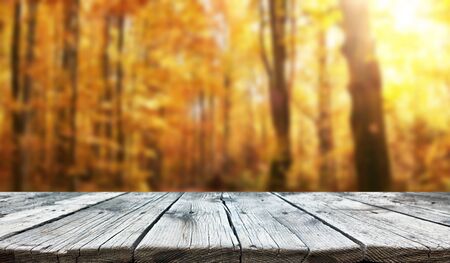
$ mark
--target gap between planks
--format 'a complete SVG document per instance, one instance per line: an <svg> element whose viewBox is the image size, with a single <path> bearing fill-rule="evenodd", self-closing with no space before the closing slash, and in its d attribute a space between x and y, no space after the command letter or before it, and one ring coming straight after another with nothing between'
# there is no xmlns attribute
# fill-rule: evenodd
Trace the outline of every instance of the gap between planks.
<svg viewBox="0 0 450 263"><path fill-rule="evenodd" d="M164 209L157 217L154 221L152 221L133 243L132 247L131 245L132 258L131 262L136 262L135 257L135 253L137 248L145 237L160 220L170 209L175 203L177 203L184 193L180 193L182 194L173 202ZM239 262L243 261L242 259L243 255L242 244L239 235L236 230L235 223L232 218L230 209L227 204L225 199L223 197L224 193L222 192L219 196L220 201L225 213L230 227L237 241L237 245L239 248ZM128 193L124 193L93 204L88 205L80 209L64 215L59 217L57 217L42 223L34 226L23 231L12 234L14 235L51 223L69 216L93 206L97 205L102 203L119 197L123 195L130 194ZM304 212L303 210L287 201L282 198L276 198L287 205L291 206ZM309 249L307 246L308 252L305 256L301 262L305 261L309 255ZM336 230L342 234L342 232L335 228L327 224L324 224ZM350 237L349 239L353 241ZM276 195L276 193L275 196L280 197ZM349 236L343 235L347 237ZM59 257L57 260L59 261ZM311 216L315 217L314 215Z"/></svg>
<svg viewBox="0 0 450 263"><path fill-rule="evenodd" d="M296 204L291 202L279 193L270 193L280 199L280 201L284 202L297 209L308 214L329 227L340 233L354 242L359 245L366 256L366 245L362 242L331 224L319 217ZM175 203L177 203L184 193L181 193L181 195L161 212L154 221L152 221L133 243L132 250L132 256L133 254L132 262L135 262L134 256L136 249L144 238L151 230L170 209ZM237 244L239 248L239 256L240 254L239 262L242 262L243 251L242 250L242 244L239 236L236 230L235 223L232 218L230 209L228 206L226 198L223 197L224 193L223 191L219 198L222 204L227 217L229 226L237 240ZM12 233L11 236L19 234L40 226L48 224L66 217L88 208L129 193L123 193L118 195L93 204L90 204L82 208L72 212L49 220L33 226L19 232ZM437 222L414 216L381 206L375 205L368 202L364 202L345 196L340 196L340 197L382 209L388 210L395 213L404 215L415 218L419 220L427 221L438 224L440 223ZM2 237L0 240L2 240L7 237ZM361 261L365 263L370 261Z"/></svg>
<svg viewBox="0 0 450 263"><path fill-rule="evenodd" d="M377 196L377 199L373 199L372 193L340 193L339 196L348 200L357 202L374 207L387 210L417 219L426 221L447 227L450 227L450 220L448 219L450 215L450 210L446 211L441 210L433 207L434 202L427 205L432 207L426 207L424 204L420 205L416 204L412 204L406 201L399 202L399 201L394 202L392 201L397 193L377 193L391 197L387 200L383 199L387 196ZM403 195L410 195L411 198L415 197L419 197L423 194L428 194L426 193L406 193ZM419 200L423 202L423 199ZM403 206L399 206L400 203Z"/></svg>
<svg viewBox="0 0 450 263"><path fill-rule="evenodd" d="M114 200L118 200L121 199L122 201L131 200L133 199L132 193L125 193L115 198L111 198L107 200L109 204L106 206L106 201L97 203L92 205L88 209L86 208L82 210L78 210L77 213L72 213L72 214L60 219L61 220L56 220L52 222L48 222L41 227L37 227L28 231L35 232L34 235L39 235L39 231L42 231L42 227L46 227L51 226L47 230L49 234L54 230L57 225L64 225L69 222L64 222L74 217L78 218L82 217L84 212L84 214L88 213L89 209L96 211L97 212L94 208L97 207L97 209L108 209L108 207L114 204ZM53 254L53 262L66 262L67 258L71 258L79 262L78 260L81 255L81 246L76 255L72 253L77 251L72 251L71 254L59 254L55 251L59 251L59 249L53 251L49 251L49 253ZM156 220L149 221L150 226L144 222L142 232L141 232L133 238L130 239L131 243L130 244L130 252L134 251L133 246L137 246L143 236L145 236L149 229L151 229L153 225L158 221ZM155 215L155 219L157 219L163 215L183 194L181 193L177 193L173 197L178 196L163 206L161 207L161 211ZM21 263L20 259L17 259L13 249L12 257L2 258L0 252L0 262L5 262L1 260L7 260L7 262L15 262L15 260L19 260ZM168 193L164 193L160 196L154 196L154 201L164 198L170 194ZM123 231L116 232L117 233L105 240L100 246L107 242L116 235ZM18 237L20 241L21 236L26 236L28 232L26 233L18 234L12 237L13 238ZM136 210L142 207L150 205L150 201L142 205L136 207ZM67 242L64 240L60 240L64 242L58 244L63 244L67 245ZM46 250L52 246L47 246L42 249ZM5 250L7 253L2 256L12 255ZM49 255L44 250L39 252ZM104 210L97 214L105 214ZM132 253L130 253L130 262L132 257ZM72 239L77 242L81 240ZM91 241L83 243L85 245ZM63 246L59 247L61 248L68 248ZM60 256L65 257L63 260ZM92 261L96 258L91 258ZM115 211L111 209L112 213ZM38 256L41 254L34 254ZM102 206L104 208L98 208ZM38 244L44 244L42 242ZM89 260L88 262L94 262ZM84 238L83 236L83 241L85 241ZM48 262L46 261L40 261L43 262ZM103 205L105 203L106 207ZM143 213L139 214L142 215ZM31 248L34 249L35 247ZM37 245L35 246L41 246ZM171 199L173 198L168 198ZM7 240L9 239L4 239ZM12 242L15 243L17 242Z"/></svg>
<svg viewBox="0 0 450 263"><path fill-rule="evenodd" d="M136 240L133 244L132 247L132 262L136 262L135 259L135 253L136 249L140 243L141 243L144 238L153 227L163 216L171 208L184 194L185 193L181 193L179 197L173 202L150 224Z"/></svg>
<svg viewBox="0 0 450 263"><path fill-rule="evenodd" d="M290 205L310 215L318 220L324 224L335 230L351 240L360 246L362 251L363 251L363 257L365 258L366 256L367 248L365 244L359 240L350 235L344 231L343 231L337 227L329 223L325 220L308 211L293 203L286 199L278 193L274 192L271 192L271 193ZM368 261L363 261L363 263L368 262L366 263L371 263Z"/></svg>
<svg viewBox="0 0 450 263"><path fill-rule="evenodd" d="M420 218L416 218L394 211L389 210L384 207L378 207L347 199L335 194L325 193L288 195L288 193L277 193L277 195L291 203L297 207L311 213L333 225L337 226L345 232L364 243L366 247L366 260L369 259L382 262L449 262L449 250L450 240L447 234L450 232L449 228ZM368 226L369 230L361 231L356 228L356 224L362 229ZM395 234L388 239L382 238L393 234ZM329 208L329 211L324 211L323 208ZM341 220L345 218L350 221Z"/></svg>
<svg viewBox="0 0 450 263"><path fill-rule="evenodd" d="M64 210L58 212L60 214L56 213L54 217L50 217L47 219L40 219L38 218L36 223L28 222L29 226L22 226L21 230L7 232L0 236L0 241L1 241L14 236L36 228L46 225L64 218L72 215L80 211L87 209L91 207L108 201L116 198L127 193L114 193L117 194L107 198L102 199L99 201L92 203L88 203L84 205L77 208L70 212L64 213ZM69 202L78 198L84 198L93 193L83 193L82 195L75 197L69 197L58 201L53 204L46 207L45 206L41 208L53 209L49 212L55 211L54 208L64 205L58 202ZM38 213L31 213L36 209L40 208L30 207L30 209L26 208L18 212L26 212L30 213L28 216L32 217L36 217ZM2 217L1 219L6 219L6 217ZM76 201L74 204L76 205ZM46 212L45 211L40 212Z"/></svg>

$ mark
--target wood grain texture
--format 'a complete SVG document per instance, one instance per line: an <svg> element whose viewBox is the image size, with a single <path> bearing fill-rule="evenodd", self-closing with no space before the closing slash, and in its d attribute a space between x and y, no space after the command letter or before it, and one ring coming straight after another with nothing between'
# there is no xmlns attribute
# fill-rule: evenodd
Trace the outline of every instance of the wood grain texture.
<svg viewBox="0 0 450 263"><path fill-rule="evenodd" d="M450 228L384 209L368 205L341 197L336 194L324 193L312 193L310 194L282 194L283 198L300 208L312 214L324 222L334 227L365 246L365 260L377 262L450 262Z"/></svg>
<svg viewBox="0 0 450 263"><path fill-rule="evenodd" d="M7 214L14 213L39 207L53 204L58 201L82 195L84 193L70 193L64 192L60 193L44 192L0 192L0 218L6 216Z"/></svg>
<svg viewBox="0 0 450 263"><path fill-rule="evenodd" d="M155 226L150 230L137 247L134 258L136 262L239 262L240 255L239 250L239 243L228 220L225 208L220 199L221 193L185 193L161 218Z"/></svg>
<svg viewBox="0 0 450 263"><path fill-rule="evenodd" d="M222 199L228 208L231 219L242 247L242 262L342 262L358 262L363 259L363 251L360 246L337 231L324 224L314 217L296 208L270 193L225 193Z"/></svg>
<svg viewBox="0 0 450 263"><path fill-rule="evenodd" d="M0 248L8 254L13 254L16 262L131 262L135 244L146 232L165 210L179 198L181 194L177 193L129 193L81 211L53 222L14 236L0 242Z"/></svg>
<svg viewBox="0 0 450 263"><path fill-rule="evenodd" d="M450 228L447 221L450 216L450 194L446 193L221 193L6 193L0 193L0 254L0 263L27 262L131 262L306 262L310 263L367 262L450 262Z"/></svg>
<svg viewBox="0 0 450 263"><path fill-rule="evenodd" d="M0 239L7 237L25 230L59 218L100 202L113 198L122 193L103 193L69 194L42 195L37 194L18 194L10 198L3 199L0 221ZM12 208L18 207L17 212Z"/></svg>
<svg viewBox="0 0 450 263"><path fill-rule="evenodd" d="M383 208L433 222L445 225L450 227L450 194L429 195L429 193L380 193L343 193L342 196L348 199Z"/></svg>

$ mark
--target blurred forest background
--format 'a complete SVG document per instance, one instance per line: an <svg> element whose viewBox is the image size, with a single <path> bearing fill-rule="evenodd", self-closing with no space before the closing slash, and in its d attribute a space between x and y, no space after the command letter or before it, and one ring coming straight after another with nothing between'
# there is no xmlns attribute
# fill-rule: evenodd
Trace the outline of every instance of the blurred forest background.
<svg viewBox="0 0 450 263"><path fill-rule="evenodd" d="M0 0L0 190L67 191L123 190L146 191L169 190L275 190L306 191L384 190L415 191L450 190L450 13L450 0L182 0Z"/></svg>

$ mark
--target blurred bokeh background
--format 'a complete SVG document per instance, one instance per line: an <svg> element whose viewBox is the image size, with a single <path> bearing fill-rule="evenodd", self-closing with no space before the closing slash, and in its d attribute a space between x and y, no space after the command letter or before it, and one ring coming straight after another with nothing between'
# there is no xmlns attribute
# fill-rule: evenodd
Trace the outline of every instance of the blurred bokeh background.
<svg viewBox="0 0 450 263"><path fill-rule="evenodd" d="M450 9L450 1L446 0L222 0L1 0L0 6L0 191L58 191L132 190L137 191L182 190L233 190L346 191L351 190L450 191Z"/></svg>

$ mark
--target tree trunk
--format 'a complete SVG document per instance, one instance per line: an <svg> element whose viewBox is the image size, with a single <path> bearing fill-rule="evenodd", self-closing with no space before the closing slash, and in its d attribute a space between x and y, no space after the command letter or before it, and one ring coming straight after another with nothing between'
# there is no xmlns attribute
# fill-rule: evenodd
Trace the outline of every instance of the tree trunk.
<svg viewBox="0 0 450 263"><path fill-rule="evenodd" d="M22 74L20 62L20 41L21 29L20 22L22 6L21 2L16 0L14 15L12 45L11 49L12 85L12 91L15 107L12 118L13 122L12 126L14 135L14 154L12 162L12 174L14 178L14 190L19 191L29 189L30 183L27 176L30 172L30 162L27 150L27 140L26 136L30 131L30 124L33 111L30 108L30 102L32 91L33 80L29 70L35 61L34 48L36 37L35 33L38 2L34 0L27 1L28 7L28 15L26 23L28 29L26 41L25 59L26 71ZM23 86L20 85L20 77L23 76Z"/></svg>
<svg viewBox="0 0 450 263"><path fill-rule="evenodd" d="M67 189L74 190L73 183L70 172L73 168L75 164L75 156L77 137L77 129L76 125L78 93L77 88L78 49L79 29L79 0L72 0L64 2L64 43L62 59L63 80L68 83L60 83L58 93L62 100L68 98L68 107L63 104L59 105L57 115L58 120L55 129L55 133L57 137L56 148L55 150L58 169L56 179L54 186L67 190ZM65 94L69 94L66 98Z"/></svg>
<svg viewBox="0 0 450 263"><path fill-rule="evenodd" d="M333 151L334 146L331 113L331 87L327 79L327 61L326 38L326 32L324 29L320 29L318 36L318 59L319 57L318 66L318 96L319 116L318 123L319 155L320 165L319 163L320 177L320 184L323 190L331 191L336 190L336 182L334 166Z"/></svg>
<svg viewBox="0 0 450 263"><path fill-rule="evenodd" d="M217 176L216 171L217 171L216 164L216 147L217 141L216 143L215 128L216 102L214 94L210 93L207 98L208 106L207 130L208 134L208 144L207 151L208 159L206 172L207 174L207 180L210 182L214 180Z"/></svg>
<svg viewBox="0 0 450 263"><path fill-rule="evenodd" d="M74 39L70 48L70 59L68 62L68 68L70 68L70 79L71 87L69 116L70 124L71 136L69 142L69 167L74 168L77 162L76 157L77 137L78 133L77 126L77 116L78 108L77 110L78 98L78 54L79 32L79 14L80 4L79 0L73 0L70 10L71 10L71 14L68 16L72 18L70 30L72 34ZM73 177L71 185L71 191L76 190L76 182L77 178Z"/></svg>
<svg viewBox="0 0 450 263"><path fill-rule="evenodd" d="M220 176L219 181L223 180L224 176L230 176L231 167L230 146L231 129L230 118L230 114L232 105L231 96L232 83L231 78L229 73L225 73L224 80L223 86L224 84L223 108L223 140L222 167L222 171Z"/></svg>
<svg viewBox="0 0 450 263"><path fill-rule="evenodd" d="M147 180L147 184L150 188L151 191L160 191L162 186L163 158L164 156L157 139L156 132L147 131L143 136L143 146L153 152L153 156L145 158L145 169L151 172L151 176L149 176Z"/></svg>
<svg viewBox="0 0 450 263"><path fill-rule="evenodd" d="M98 112L98 118L94 124L94 134L97 140L94 145L94 149L93 149L97 159L94 165L95 174L98 176L100 185L104 187L111 187L115 182L112 180L113 174L110 170L111 166L111 162L115 161L115 156L112 151L111 143L114 141L113 132L113 91L114 87L111 84L111 76L113 73L113 68L111 65L111 59L109 50L112 40L113 17L106 14L103 31L103 44L101 62L102 60L102 74L104 86L100 96Z"/></svg>
<svg viewBox="0 0 450 263"><path fill-rule="evenodd" d="M206 97L205 91L203 87L200 87L198 98L199 108L199 118L198 129L199 129L197 142L198 142L199 157L198 164L198 170L195 185L195 187L200 187L204 183L205 173L207 147L206 146L207 141L206 136Z"/></svg>
<svg viewBox="0 0 450 263"><path fill-rule="evenodd" d="M272 76L269 80L270 98L271 106L272 120L275 130L277 145L276 152L271 164L269 185L270 189L276 191L285 189L287 173L291 164L290 136L289 132L290 122L289 99L287 83L285 74L286 50L285 38L286 28L287 0L270 0L269 4L272 52L272 64L271 72Z"/></svg>
<svg viewBox="0 0 450 263"><path fill-rule="evenodd" d="M352 103L351 124L355 147L355 153L356 171L358 176L359 190L364 191L384 191L389 190L391 178L387 145L386 140L383 110L382 91L382 85L381 76L378 63L375 56L374 48L374 44L370 36L368 2L357 0L341 0L340 2L343 15L343 28L346 35L346 42L343 48L343 52L347 60L350 77L349 89L351 95Z"/></svg>
<svg viewBox="0 0 450 263"><path fill-rule="evenodd" d="M428 147L432 144L432 139L430 138L426 123L423 119L416 117L411 130L413 134L412 144L413 146L412 156L413 154L414 165L412 175L412 181L417 185L421 185L426 184L427 176L427 163L426 159Z"/></svg>
<svg viewBox="0 0 450 263"><path fill-rule="evenodd" d="M113 73L113 69L111 60L110 56L109 47L112 41L113 17L108 15L105 22L105 47L103 61L103 70L105 84L103 96L103 122L104 120L103 133L104 139L108 142L104 146L105 150L104 153L105 161L108 163L114 160L112 150L113 150L110 146L110 144L113 140L113 110L112 106L113 102L113 87L111 82L111 76Z"/></svg>
<svg viewBox="0 0 450 263"><path fill-rule="evenodd" d="M12 132L13 148L11 169L12 168L11 174L13 183L12 188L15 191L19 191L23 190L23 184L24 176L21 165L23 157L23 148L21 145L21 138L24 132L24 126L22 120L21 109L17 108L20 102L20 78L21 74L20 65L20 57L21 43L20 38L22 29L21 26L21 21L22 5L21 1L16 1L15 0L11 47L11 78L12 98L14 103L14 107L11 113L12 115Z"/></svg>
<svg viewBox="0 0 450 263"><path fill-rule="evenodd" d="M118 57L119 59L117 63L116 74L116 88L115 93L116 111L117 143L117 154L118 172L116 177L118 184L118 186L122 186L124 183L124 176L123 165L125 158L125 136L123 128L123 71L122 56L124 47L125 19L124 15L120 14L117 18L118 36L117 47Z"/></svg>
<svg viewBox="0 0 450 263"><path fill-rule="evenodd" d="M38 0L30 0L27 7L28 12L27 19L27 32L25 54L25 68L22 95L22 121L24 129L22 135L21 133L23 151L21 155L22 159L21 163L24 188L25 190L30 189L31 180L29 175L33 173L33 163L30 155L29 140L32 132L31 129L31 124L36 113L31 104L31 99L33 95L34 87L34 83L33 76L30 69L33 67L35 60L35 53L34 53L36 38L36 20L38 4Z"/></svg>

